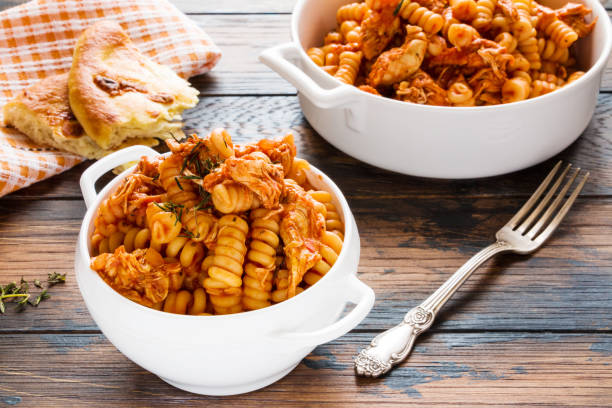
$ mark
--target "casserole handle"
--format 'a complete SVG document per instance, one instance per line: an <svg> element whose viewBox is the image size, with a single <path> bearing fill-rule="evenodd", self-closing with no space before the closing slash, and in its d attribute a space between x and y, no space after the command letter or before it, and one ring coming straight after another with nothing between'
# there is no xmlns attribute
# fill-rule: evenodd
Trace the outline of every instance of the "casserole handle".
<svg viewBox="0 0 612 408"><path fill-rule="evenodd" d="M110 170L120 165L133 161L138 160L143 156L156 156L160 154L148 147L141 145L135 145L120 150L110 154L97 161L84 171L80 179L80 187L87 208L94 202L97 195L95 188L96 181L103 175Z"/></svg>
<svg viewBox="0 0 612 408"><path fill-rule="evenodd" d="M316 82L293 63L299 56L299 46L293 42L289 42L264 50L259 57L260 61L269 67L294 86L297 90L305 95L312 103L321 108L330 108L337 107L346 103L352 99L352 88L347 85L343 85L330 89L324 89Z"/></svg>
<svg viewBox="0 0 612 408"><path fill-rule="evenodd" d="M346 315L339 320L327 327L310 332L282 333L274 334L277 339L289 341L294 344L299 344L305 346L314 346L326 343L335 339L345 334L359 324L367 315L370 311L374 303L375 298L374 291L368 286L359 280L355 275L351 275L348 284L348 297L347 301L355 304L355 307Z"/></svg>

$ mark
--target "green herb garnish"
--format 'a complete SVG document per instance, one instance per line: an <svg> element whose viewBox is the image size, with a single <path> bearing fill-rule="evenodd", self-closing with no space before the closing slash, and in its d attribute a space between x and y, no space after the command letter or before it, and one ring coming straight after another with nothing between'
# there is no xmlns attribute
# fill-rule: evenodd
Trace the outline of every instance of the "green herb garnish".
<svg viewBox="0 0 612 408"><path fill-rule="evenodd" d="M59 283L65 283L66 278L66 274L61 274L54 272L56 273L48 274L48 277L47 282L49 283L49 287Z"/></svg>
<svg viewBox="0 0 612 408"><path fill-rule="evenodd" d="M183 188L178 179L178 177L175 177L174 179L177 185L181 191L184 191Z"/></svg>
<svg viewBox="0 0 612 408"><path fill-rule="evenodd" d="M40 280L36 279L32 282L34 286L43 290L37 295L33 302L29 300L33 295L29 292L30 288L29 283L22 277L19 283L13 282L9 283L4 286L0 285L0 312L1 314L5 313L6 309L5 303L9 302L13 302L17 304L18 309L23 310L26 304L36 307L43 301L49 298L48 288L60 283L65 283L66 278L66 274L50 273L46 281L47 287L43 289L43 286Z"/></svg>
<svg viewBox="0 0 612 408"><path fill-rule="evenodd" d="M404 0L400 0L393 13L396 16L398 14L402 7Z"/></svg>

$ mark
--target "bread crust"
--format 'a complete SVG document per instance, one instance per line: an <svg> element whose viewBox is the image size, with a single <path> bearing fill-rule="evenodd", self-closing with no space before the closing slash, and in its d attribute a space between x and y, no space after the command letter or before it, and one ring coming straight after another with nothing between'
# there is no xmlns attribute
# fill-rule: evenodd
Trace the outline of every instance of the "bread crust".
<svg viewBox="0 0 612 408"><path fill-rule="evenodd" d="M119 24L111 21L100 21L85 30L78 40L74 51L72 67L68 76L69 99L72 110L87 134L103 148L112 148L133 137L152 136L163 138L171 137L171 133L181 136L180 113L185 109L196 105L198 92L169 68L153 62L139 51Z"/></svg>
<svg viewBox="0 0 612 408"><path fill-rule="evenodd" d="M16 128L38 144L58 149L93 159L98 159L116 149L104 149L97 145L85 132L76 119L70 108L68 97L68 73L48 77L23 90L3 107L4 120L6 125ZM135 138L130 140L130 144L143 144L153 146L159 142L155 139L145 139Z"/></svg>

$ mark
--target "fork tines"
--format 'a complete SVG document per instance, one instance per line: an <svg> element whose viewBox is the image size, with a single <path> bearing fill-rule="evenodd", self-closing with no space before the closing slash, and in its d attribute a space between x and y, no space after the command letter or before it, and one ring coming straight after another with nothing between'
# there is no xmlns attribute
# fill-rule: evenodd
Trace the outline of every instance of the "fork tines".
<svg viewBox="0 0 612 408"><path fill-rule="evenodd" d="M589 172L582 172L583 176L558 211L557 209L563 200L581 171L580 167L574 169L568 177L572 164L568 163L555 179L556 174L563 164L560 160L547 176L534 193L506 226L526 237L535 241L542 242L547 239L560 223L567 213L585 184L589 176ZM562 188L558 191L565 178L566 180Z"/></svg>

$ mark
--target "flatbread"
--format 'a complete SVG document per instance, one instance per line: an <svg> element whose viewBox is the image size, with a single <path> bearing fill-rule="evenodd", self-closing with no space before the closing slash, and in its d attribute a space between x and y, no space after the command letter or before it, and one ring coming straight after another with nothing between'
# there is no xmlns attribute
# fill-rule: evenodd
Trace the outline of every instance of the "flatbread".
<svg viewBox="0 0 612 408"><path fill-rule="evenodd" d="M100 21L83 32L78 40L74 52L68 83L70 104L73 112L87 134L101 147L108 148L119 145L127 139L141 136L167 138L172 137L183 138L180 120L182 111L196 105L198 92L169 68L154 62L145 56L139 51L119 24L109 21Z"/></svg>
<svg viewBox="0 0 612 408"><path fill-rule="evenodd" d="M90 159L97 159L117 149L104 149L97 145L85 132L76 119L70 108L68 97L68 73L48 77L26 89L22 90L19 95L3 107L4 120L6 125L16 128L38 144L80 155ZM144 144L150 146L158 145L158 140L150 138L134 138L129 140L129 144L119 145L118 149L133 144Z"/></svg>

